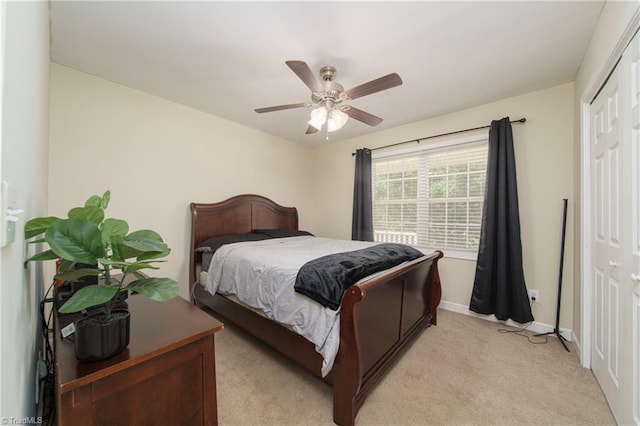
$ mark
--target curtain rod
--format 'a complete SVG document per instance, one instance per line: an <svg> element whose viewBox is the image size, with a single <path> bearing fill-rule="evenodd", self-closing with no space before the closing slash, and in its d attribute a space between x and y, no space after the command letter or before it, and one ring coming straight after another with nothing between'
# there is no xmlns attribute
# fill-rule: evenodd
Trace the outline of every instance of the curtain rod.
<svg viewBox="0 0 640 426"><path fill-rule="evenodd" d="M429 136L419 138L405 141L370 149L372 151L391 147L403 144L410 143L414 142L419 143L424 140L445 136L461 133L483 129L492 127L491 125L483 126L461 130ZM510 121L510 123L525 123L527 118L520 118L522 119L514 120ZM355 151L352 155L356 155Z"/></svg>

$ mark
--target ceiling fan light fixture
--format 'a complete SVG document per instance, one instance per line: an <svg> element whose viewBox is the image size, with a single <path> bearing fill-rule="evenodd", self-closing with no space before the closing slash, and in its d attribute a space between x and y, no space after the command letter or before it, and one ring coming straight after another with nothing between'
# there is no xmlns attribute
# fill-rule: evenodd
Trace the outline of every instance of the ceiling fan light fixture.
<svg viewBox="0 0 640 426"><path fill-rule="evenodd" d="M328 121L327 122L327 131L330 132L336 131L340 129L345 125L349 118L347 114L342 111L338 109L335 109L330 112Z"/></svg>
<svg viewBox="0 0 640 426"><path fill-rule="evenodd" d="M318 130L320 130L327 119L327 109L323 106L311 111L310 115L310 119L308 122L308 124L314 127Z"/></svg>

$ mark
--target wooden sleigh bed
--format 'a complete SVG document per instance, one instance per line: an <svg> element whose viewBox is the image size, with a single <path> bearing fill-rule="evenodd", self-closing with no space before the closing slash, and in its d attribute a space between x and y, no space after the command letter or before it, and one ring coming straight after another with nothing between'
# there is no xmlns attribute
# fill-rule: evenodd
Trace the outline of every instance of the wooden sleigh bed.
<svg viewBox="0 0 640 426"><path fill-rule="evenodd" d="M340 312L340 340L338 352L331 370L323 379L333 386L333 419L337 425L353 425L358 410L373 387L404 351L429 325L436 324L436 309L440 301L441 291L437 262L444 255L439 250L349 287L344 295ZM322 357L316 351L312 343L289 329L219 294L212 295L198 282L202 253L195 250L198 245L211 237L252 232L257 229L298 229L298 214L295 208L281 206L260 195L240 195L218 203L191 203L192 231L191 239L190 278L191 293L195 304L204 306L253 335L321 378Z"/></svg>

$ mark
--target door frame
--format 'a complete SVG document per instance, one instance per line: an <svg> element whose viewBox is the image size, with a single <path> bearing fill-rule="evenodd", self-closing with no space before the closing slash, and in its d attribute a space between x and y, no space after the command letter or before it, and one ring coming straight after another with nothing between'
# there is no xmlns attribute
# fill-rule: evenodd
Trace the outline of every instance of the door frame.
<svg viewBox="0 0 640 426"><path fill-rule="evenodd" d="M580 275L582 279L582 284L580 288L581 300L581 324L580 335L573 340L579 342L579 352L581 364L584 368L591 368L591 349L593 332L592 325L593 300L592 289L593 282L591 274L592 266L592 242L591 222L593 218L590 208L592 200L591 193L592 188L591 159L591 125L590 121L591 103L596 97L621 58L623 53L635 34L640 28L640 3L636 3L635 9L631 12L626 25L615 46L595 77L591 79L580 99L580 126L581 130L580 175L580 192L581 196L580 211Z"/></svg>

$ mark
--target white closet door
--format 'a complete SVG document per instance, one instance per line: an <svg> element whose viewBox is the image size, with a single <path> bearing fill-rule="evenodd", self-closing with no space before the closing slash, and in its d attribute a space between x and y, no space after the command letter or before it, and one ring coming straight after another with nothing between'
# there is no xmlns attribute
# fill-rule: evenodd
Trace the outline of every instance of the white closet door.
<svg viewBox="0 0 640 426"><path fill-rule="evenodd" d="M632 396L632 412L628 423L640 424L640 300L640 39L637 34L625 52L622 63L624 64L629 84L630 101L628 154L623 165L626 171L623 186L625 197L624 207L629 225L629 236L625 250L624 284L630 288L631 321L631 341L632 347L628 357L632 367L630 374L629 392ZM622 418L621 424L626 420Z"/></svg>
<svg viewBox="0 0 640 426"><path fill-rule="evenodd" d="M639 424L638 373L638 331L639 305L632 278L632 258L637 249L638 204L637 153L634 160L633 147L639 148L636 142L640 128L640 111L638 104L640 93L640 46L636 36L625 52L620 62L592 104L591 115L592 216L592 260L593 304L592 369L607 399L618 424Z"/></svg>

